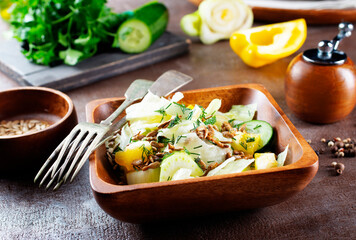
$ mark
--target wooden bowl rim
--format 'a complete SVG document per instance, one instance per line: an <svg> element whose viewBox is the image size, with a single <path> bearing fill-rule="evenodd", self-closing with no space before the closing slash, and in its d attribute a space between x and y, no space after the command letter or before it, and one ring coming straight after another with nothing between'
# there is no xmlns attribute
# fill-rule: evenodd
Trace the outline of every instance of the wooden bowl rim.
<svg viewBox="0 0 356 240"><path fill-rule="evenodd" d="M147 190L153 188L159 188L182 184L195 184L196 182L209 181L217 181L224 179L232 178L237 179L245 176L249 176L265 174L272 174L276 172L280 172L293 171L299 169L309 168L318 163L318 157L315 152L295 127L288 118L276 102L272 96L262 84L238 84L234 85L182 91L182 93L192 93L216 90L226 89L247 88L259 91L260 92L265 95L272 105L277 111L301 146L303 152L301 158L297 161L291 164L282 167L258 170L214 176L173 181L148 183L129 185L116 185L103 181L98 175L96 168L96 151L92 153L90 157L89 168L90 182L92 190L98 193L107 194L117 193L131 191ZM103 104L114 101L123 100L125 97L115 98L106 98L94 100L90 102L86 105L86 113L87 121L93 122L95 110Z"/></svg>
<svg viewBox="0 0 356 240"><path fill-rule="evenodd" d="M17 88L13 88L3 91L1 91L0 94L11 92L22 91L34 91L49 92L53 94L57 95L64 99L68 104L68 110L66 114L57 122L42 130L31 133L27 133L19 135L9 136L0 136L0 140L11 139L17 139L33 135L40 134L44 132L55 128L60 125L68 119L73 112L74 110L74 105L72 101L69 96L64 93L54 89L43 87L15 87Z"/></svg>

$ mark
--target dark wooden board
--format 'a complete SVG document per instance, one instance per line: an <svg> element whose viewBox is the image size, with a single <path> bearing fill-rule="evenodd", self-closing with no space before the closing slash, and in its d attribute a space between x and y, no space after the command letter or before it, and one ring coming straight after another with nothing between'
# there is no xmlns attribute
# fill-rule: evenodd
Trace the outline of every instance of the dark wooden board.
<svg viewBox="0 0 356 240"><path fill-rule="evenodd" d="M29 86L37 86L48 87L64 91L80 87L109 77L130 71L155 63L159 62L184 53L188 51L188 44L185 38L166 32L146 51L139 54L126 54L121 52L103 53L85 60L74 66L61 65L54 67L50 67L37 65L30 62L22 55L19 43L14 40L10 40L6 42L2 42L0 46L0 70L22 85Z"/></svg>

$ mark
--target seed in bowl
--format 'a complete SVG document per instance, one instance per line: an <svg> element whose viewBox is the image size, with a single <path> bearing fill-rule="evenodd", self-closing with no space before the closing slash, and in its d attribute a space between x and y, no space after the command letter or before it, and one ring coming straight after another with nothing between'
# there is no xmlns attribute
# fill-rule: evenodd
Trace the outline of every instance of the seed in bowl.
<svg viewBox="0 0 356 240"><path fill-rule="evenodd" d="M44 129L50 125L48 122L40 120L31 119L29 120L22 120L6 121L4 120L0 122L0 136L11 136L20 135L28 133L33 133Z"/></svg>

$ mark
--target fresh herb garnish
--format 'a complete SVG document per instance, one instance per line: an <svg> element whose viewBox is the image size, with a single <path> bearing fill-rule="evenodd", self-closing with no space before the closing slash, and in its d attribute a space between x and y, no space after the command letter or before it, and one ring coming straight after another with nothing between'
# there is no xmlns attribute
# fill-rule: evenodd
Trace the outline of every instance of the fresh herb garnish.
<svg viewBox="0 0 356 240"><path fill-rule="evenodd" d="M59 0L13 0L14 4L11 23L13 30L13 34L16 39L22 42L22 51L26 58L37 64L53 66L63 62L69 65L74 65L83 60L92 56L100 50L110 48L115 42L116 33L121 23L133 15L132 11L123 12L122 14L113 13L110 8L106 6L106 0L79 0L75 1Z"/></svg>
<svg viewBox="0 0 356 240"><path fill-rule="evenodd" d="M178 143L179 142L181 138L186 138L188 136L179 135L181 136L178 136L176 143Z"/></svg>
<svg viewBox="0 0 356 240"><path fill-rule="evenodd" d="M250 137L246 138L246 143L253 142L255 141L255 137Z"/></svg>
<svg viewBox="0 0 356 240"><path fill-rule="evenodd" d="M255 130L263 126L259 124L260 125L255 126L253 129Z"/></svg>
<svg viewBox="0 0 356 240"><path fill-rule="evenodd" d="M199 117L199 119L203 120L202 121L206 118L206 114L205 110L202 106L198 105L198 106L201 110L202 112Z"/></svg>
<svg viewBox="0 0 356 240"><path fill-rule="evenodd" d="M163 136L159 136L158 138L158 142L160 143L164 143L166 145L169 143L174 144L174 134L172 139L167 138Z"/></svg>
<svg viewBox="0 0 356 240"><path fill-rule="evenodd" d="M195 157L197 158L194 158L195 163L202 169L203 169L201 162L201 161L200 157Z"/></svg>
<svg viewBox="0 0 356 240"><path fill-rule="evenodd" d="M171 102L165 109L167 110L172 104Z"/></svg>
<svg viewBox="0 0 356 240"><path fill-rule="evenodd" d="M201 123L200 119L197 119L196 122L193 123L193 129L192 130L198 129L196 128L199 127Z"/></svg>
<svg viewBox="0 0 356 240"><path fill-rule="evenodd" d="M162 161L167 158L173 155L175 153L173 152L171 153L167 153L163 156Z"/></svg>
<svg viewBox="0 0 356 240"><path fill-rule="evenodd" d="M187 114L186 120L191 120L193 115L193 111L191 110L188 115Z"/></svg>
<svg viewBox="0 0 356 240"><path fill-rule="evenodd" d="M200 156L200 154L199 153L195 153L191 152L185 147L184 146L184 151L189 155L196 155Z"/></svg>
<svg viewBox="0 0 356 240"><path fill-rule="evenodd" d="M115 154L120 151L123 151L118 144L113 151L113 154Z"/></svg>
<svg viewBox="0 0 356 240"><path fill-rule="evenodd" d="M216 116L214 116L210 118L205 121L204 122L205 125L212 125L216 123Z"/></svg>
<svg viewBox="0 0 356 240"><path fill-rule="evenodd" d="M246 150L247 150L247 144L243 142L238 143Z"/></svg>
<svg viewBox="0 0 356 240"><path fill-rule="evenodd" d="M160 121L161 123L166 115L167 116L166 110L162 107L163 108L159 108L161 109L154 111L162 115L162 117Z"/></svg>
<svg viewBox="0 0 356 240"><path fill-rule="evenodd" d="M176 125L182 120L180 118L177 113L176 117L173 117L175 118L171 121L170 122L168 126L168 128L171 128Z"/></svg>
<svg viewBox="0 0 356 240"><path fill-rule="evenodd" d="M195 147L192 149L197 149L202 147L202 145L200 145Z"/></svg>
<svg viewBox="0 0 356 240"><path fill-rule="evenodd" d="M140 148L141 150L142 148L142 153L141 158L143 161L151 155L153 154L153 152L145 147L144 143Z"/></svg>
<svg viewBox="0 0 356 240"><path fill-rule="evenodd" d="M228 121L229 125L230 124L234 121L235 121L235 119L231 119L229 120Z"/></svg>
<svg viewBox="0 0 356 240"><path fill-rule="evenodd" d="M176 102L173 102L173 104L174 104L180 107L180 108L182 112L182 114L186 113L184 112L188 110L191 110L184 105L185 104L180 104Z"/></svg>
<svg viewBox="0 0 356 240"><path fill-rule="evenodd" d="M213 144L214 145L218 145L216 143L208 139L207 138L208 142L209 142Z"/></svg>

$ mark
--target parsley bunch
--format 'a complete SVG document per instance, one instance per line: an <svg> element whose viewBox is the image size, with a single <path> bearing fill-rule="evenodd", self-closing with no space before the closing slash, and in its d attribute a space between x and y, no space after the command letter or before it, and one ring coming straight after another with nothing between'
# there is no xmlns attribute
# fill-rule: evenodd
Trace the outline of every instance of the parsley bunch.
<svg viewBox="0 0 356 240"><path fill-rule="evenodd" d="M29 60L37 64L53 66L63 62L69 65L75 65L80 61L92 56L97 52L111 47L115 39L115 34L121 23L134 13L130 11L119 14L113 13L110 8L106 6L106 0L11 0L15 3L10 22L12 26L14 37L22 43L22 52Z"/></svg>

